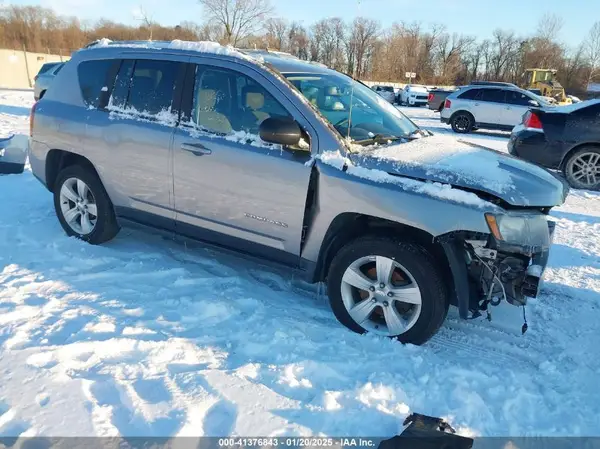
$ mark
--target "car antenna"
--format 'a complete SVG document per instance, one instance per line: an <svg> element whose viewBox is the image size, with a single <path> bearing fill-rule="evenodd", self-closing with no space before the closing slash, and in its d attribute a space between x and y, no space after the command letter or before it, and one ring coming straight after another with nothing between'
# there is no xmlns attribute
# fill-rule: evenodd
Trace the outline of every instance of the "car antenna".
<svg viewBox="0 0 600 449"><path fill-rule="evenodd" d="M346 138L347 142L350 143L351 135L352 117L353 97L354 89L354 85L355 84L351 83L350 102L349 108L348 125L348 130ZM357 17L360 17L360 12L361 0L357 0ZM351 74L351 77L354 81L354 74Z"/></svg>

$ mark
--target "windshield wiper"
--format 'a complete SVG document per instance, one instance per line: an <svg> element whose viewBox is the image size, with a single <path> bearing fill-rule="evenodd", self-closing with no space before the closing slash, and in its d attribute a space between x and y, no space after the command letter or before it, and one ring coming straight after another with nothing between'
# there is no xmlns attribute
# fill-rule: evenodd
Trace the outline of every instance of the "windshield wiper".
<svg viewBox="0 0 600 449"><path fill-rule="evenodd" d="M406 139L413 140L418 139L424 137L428 137L432 135L434 135L429 131L418 128L413 131L405 137Z"/></svg>
<svg viewBox="0 0 600 449"><path fill-rule="evenodd" d="M364 145L368 145L377 143L378 144L385 144L396 141L408 138L404 136L395 136L387 134L383 134L379 133L381 134L377 134L370 138L361 140L356 140L352 141L353 144Z"/></svg>

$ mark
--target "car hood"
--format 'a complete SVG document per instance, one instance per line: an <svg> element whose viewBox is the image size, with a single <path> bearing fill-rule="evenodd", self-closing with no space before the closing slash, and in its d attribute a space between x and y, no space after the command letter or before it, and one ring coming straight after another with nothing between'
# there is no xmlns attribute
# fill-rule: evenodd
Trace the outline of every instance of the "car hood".
<svg viewBox="0 0 600 449"><path fill-rule="evenodd" d="M561 204L565 201L568 190L565 184L547 170L500 152L460 140L449 136L435 135L413 140L407 143L397 144L380 147L372 146L348 155L355 165L370 169L382 170L391 174L410 178L447 184L467 190L482 193L482 197L492 196L500 199L512 206L523 207L553 207Z"/></svg>

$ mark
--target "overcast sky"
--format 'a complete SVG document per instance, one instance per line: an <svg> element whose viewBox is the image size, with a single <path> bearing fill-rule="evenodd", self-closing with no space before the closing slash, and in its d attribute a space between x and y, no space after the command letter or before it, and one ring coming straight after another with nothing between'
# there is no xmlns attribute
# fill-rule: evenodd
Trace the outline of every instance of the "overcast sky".
<svg viewBox="0 0 600 449"><path fill-rule="evenodd" d="M473 35L479 38L489 37L494 28L512 29L523 35L534 33L539 17L547 12L561 15L565 21L559 39L570 46L578 45L596 20L600 20L600 0L546 0L540 1L520 0L336 0L272 0L277 15L309 25L324 17L341 17L346 20L351 20L359 14L378 20L383 26L389 26L395 21L417 21L426 24L433 22L444 23L450 31ZM164 25L174 25L186 20L202 22L202 9L196 0L16 0L7 2L3 3L23 5L34 4L53 8L61 14L74 15L87 20L105 18L131 24L135 23L134 11L139 9L140 4L158 22Z"/></svg>

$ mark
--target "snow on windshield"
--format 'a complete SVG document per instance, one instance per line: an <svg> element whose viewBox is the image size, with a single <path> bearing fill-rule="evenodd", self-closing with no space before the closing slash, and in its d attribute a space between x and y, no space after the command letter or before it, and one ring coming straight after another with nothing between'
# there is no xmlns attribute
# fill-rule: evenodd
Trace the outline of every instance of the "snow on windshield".
<svg viewBox="0 0 600 449"><path fill-rule="evenodd" d="M421 166L428 175L432 175L450 182L458 177L470 184L483 184L496 191L502 193L514 189L510 173L500 167L500 160L494 152L483 150L449 136L435 135L430 137L413 140L407 143L385 146L370 152L370 157L393 162L400 165Z"/></svg>

